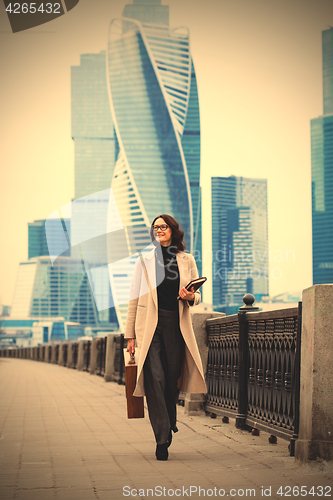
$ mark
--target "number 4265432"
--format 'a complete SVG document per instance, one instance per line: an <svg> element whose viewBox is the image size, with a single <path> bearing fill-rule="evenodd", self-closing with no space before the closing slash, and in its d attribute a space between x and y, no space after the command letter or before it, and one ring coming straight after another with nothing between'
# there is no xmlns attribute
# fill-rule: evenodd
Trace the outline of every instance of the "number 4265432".
<svg viewBox="0 0 333 500"><path fill-rule="evenodd" d="M33 14L38 13L57 14L61 14L60 7L60 3L50 3L52 2L38 4L35 2L31 3L21 3L23 4L15 3L11 3L6 7L6 11L12 14L24 14L28 13Z"/></svg>

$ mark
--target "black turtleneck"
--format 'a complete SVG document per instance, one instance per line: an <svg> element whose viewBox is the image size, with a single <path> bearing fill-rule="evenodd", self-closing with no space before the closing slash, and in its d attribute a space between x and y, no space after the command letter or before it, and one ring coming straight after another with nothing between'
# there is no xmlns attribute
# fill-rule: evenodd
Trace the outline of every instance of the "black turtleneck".
<svg viewBox="0 0 333 500"><path fill-rule="evenodd" d="M161 246L163 258L163 263L156 258L156 268L156 274L157 276L164 265L165 273L165 278L157 288L158 306L161 309L173 311L177 311L179 306L177 298L179 291L179 271L176 257L175 248L174 246L165 247Z"/></svg>

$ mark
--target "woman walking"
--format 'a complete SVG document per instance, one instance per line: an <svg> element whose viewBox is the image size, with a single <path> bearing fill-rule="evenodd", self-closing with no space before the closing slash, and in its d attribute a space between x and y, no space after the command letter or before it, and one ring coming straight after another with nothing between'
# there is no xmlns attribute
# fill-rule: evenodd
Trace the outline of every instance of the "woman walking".
<svg viewBox="0 0 333 500"><path fill-rule="evenodd" d="M185 254L184 233L175 219L171 215L161 214L154 219L151 229L151 237L155 247L151 252L137 260L131 286L131 294L125 331L125 338L128 339L127 350L133 354L135 350L135 339L140 350L135 396L146 395L149 417L156 440L156 459L167 460L173 432L177 432L176 419L176 406L180 390L189 393L206 393L206 388L201 360L192 326L189 307L199 304L201 297L201 292L186 291L185 286L193 279L199 277L193 255Z"/></svg>

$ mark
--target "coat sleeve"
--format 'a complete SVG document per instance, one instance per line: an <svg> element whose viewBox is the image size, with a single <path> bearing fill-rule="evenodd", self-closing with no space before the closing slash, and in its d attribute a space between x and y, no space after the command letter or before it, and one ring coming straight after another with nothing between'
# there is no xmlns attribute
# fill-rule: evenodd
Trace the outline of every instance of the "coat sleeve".
<svg viewBox="0 0 333 500"><path fill-rule="evenodd" d="M195 260L193 256L189 254L189 267L190 265L189 272L192 280L197 278L199 277ZM191 306L198 305L201 301L201 293L199 288L194 294L195 296L193 301L187 303Z"/></svg>
<svg viewBox="0 0 333 500"><path fill-rule="evenodd" d="M131 284L129 300L128 310L124 336L125 339L135 338L135 324L137 309L138 302L140 293L142 272L142 268L141 263L139 257L135 264L133 276Z"/></svg>

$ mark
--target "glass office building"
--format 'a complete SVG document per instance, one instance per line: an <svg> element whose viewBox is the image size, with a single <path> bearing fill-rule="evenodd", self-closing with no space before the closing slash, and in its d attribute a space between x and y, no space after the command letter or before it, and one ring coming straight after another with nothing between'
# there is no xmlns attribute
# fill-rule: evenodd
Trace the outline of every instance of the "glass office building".
<svg viewBox="0 0 333 500"><path fill-rule="evenodd" d="M333 283L333 159L333 27L322 32L323 62L323 101L324 115L311 120L311 160L312 182L312 236L313 258L313 284Z"/></svg>
<svg viewBox="0 0 333 500"><path fill-rule="evenodd" d="M331 28L322 32L322 49L323 71L323 111L324 115L328 115L333 113L333 28Z"/></svg>
<svg viewBox="0 0 333 500"><path fill-rule="evenodd" d="M110 188L115 160L115 144L113 126L108 97L106 82L105 50L97 54L81 54L80 65L71 67L71 94L72 134L75 150L75 195L76 199Z"/></svg>
<svg viewBox="0 0 333 500"><path fill-rule="evenodd" d="M52 266L49 257L44 256L30 259L20 263L15 288L11 316L15 318L22 318L63 317L65 320L80 323L84 325L95 325L98 321L96 308L88 280L87 275L80 273L72 273L73 260L69 257L58 257L55 265Z"/></svg>
<svg viewBox="0 0 333 500"><path fill-rule="evenodd" d="M41 256L49 256L49 248L46 233L46 220L36 220L32 223L28 223L28 259ZM69 248L63 252L62 243L63 242L64 232L67 233L67 238L70 238L70 219L64 219L63 224L59 225L58 220L47 219L47 222L49 238L49 242L57 255L70 256L70 248Z"/></svg>
<svg viewBox="0 0 333 500"><path fill-rule="evenodd" d="M161 0L133 0L134 3L125 5L122 16L125 18L135 19L141 22L150 23L161 25L169 26L169 7L161 4Z"/></svg>
<svg viewBox="0 0 333 500"><path fill-rule="evenodd" d="M213 306L217 309L222 309L231 305L242 305L242 296L246 293L253 293L258 299L268 294L269 285L268 272L268 236L267 213L267 181L263 179L255 179L231 176L229 177L212 177L212 261L213 289Z"/></svg>
<svg viewBox="0 0 333 500"><path fill-rule="evenodd" d="M67 321L89 325L96 325L98 321L97 313L87 276L83 273L81 259L76 263L71 254L71 248L68 244L71 237L70 233L71 219L50 218L43 220L38 220L28 224L28 260L20 263L15 286L13 302L11 310L11 317L18 318L41 318L62 317ZM52 255L56 255L56 262L53 261Z"/></svg>
<svg viewBox="0 0 333 500"><path fill-rule="evenodd" d="M106 80L106 61L105 50L97 54L81 54L80 65L71 67L72 138L74 142L75 152L75 202L71 206L72 218L72 234L71 243L74 247L77 242L89 240L98 226L100 234L106 234L106 216L108 209L109 193L115 162L115 152L116 148L113 125L108 96ZM116 322L113 310L109 306L112 302L108 273L101 274L100 278L89 285L94 288L94 295L99 296L99 305L104 303L105 309L98 309L98 320L102 323ZM87 268L100 262L102 241L95 241L95 254L90 244L89 258L91 262L86 262ZM76 259L81 257L77 247L74 251ZM87 280L86 269L81 270Z"/></svg>

